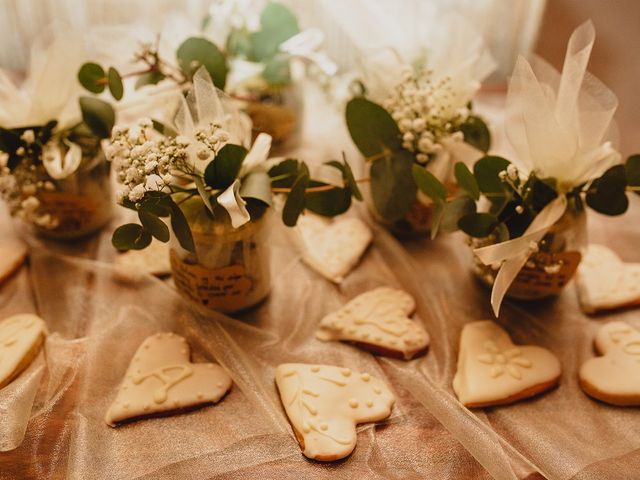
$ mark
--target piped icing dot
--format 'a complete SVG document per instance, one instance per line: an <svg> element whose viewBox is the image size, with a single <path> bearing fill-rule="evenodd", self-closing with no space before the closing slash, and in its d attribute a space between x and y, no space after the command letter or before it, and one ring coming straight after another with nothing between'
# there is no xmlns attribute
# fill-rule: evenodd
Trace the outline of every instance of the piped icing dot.
<svg viewBox="0 0 640 480"><path fill-rule="evenodd" d="M361 379L365 382L368 382L371 378L371 377L368 373L364 373L361 375Z"/></svg>
<svg viewBox="0 0 640 480"><path fill-rule="evenodd" d="M373 401L369 399L367 400L366 401L366 406L370 408L373 406Z"/></svg>
<svg viewBox="0 0 640 480"><path fill-rule="evenodd" d="M187 350L188 349L181 349L181 354L186 355L188 353Z"/></svg>
<svg viewBox="0 0 640 480"><path fill-rule="evenodd" d="M150 405L147 403L148 404L144 404L143 409L144 411L148 411L150 409Z"/></svg>
<svg viewBox="0 0 640 480"><path fill-rule="evenodd" d="M216 385L217 388L222 388L223 386L224 385L220 382L219 381Z"/></svg>
<svg viewBox="0 0 640 480"><path fill-rule="evenodd" d="M197 394L197 398L200 399L201 399L205 396L204 395L202 392L198 392Z"/></svg>
<svg viewBox="0 0 640 480"><path fill-rule="evenodd" d="M123 408L125 409L129 408L130 404L127 402L123 402L122 405Z"/></svg>
<svg viewBox="0 0 640 480"><path fill-rule="evenodd" d="M313 366L312 368L311 366L311 371L315 373L319 372L320 371L320 367L318 366Z"/></svg>
<svg viewBox="0 0 640 480"><path fill-rule="evenodd" d="M321 430L326 431L328 428L328 424L324 422L320 423L320 428Z"/></svg>
<svg viewBox="0 0 640 480"><path fill-rule="evenodd" d="M345 377L349 377L351 374L351 370L349 369L343 369L342 371L341 369L341 374Z"/></svg>
<svg viewBox="0 0 640 480"><path fill-rule="evenodd" d="M180 406L181 403L180 400L177 399L173 401L173 405L176 407Z"/></svg>
<svg viewBox="0 0 640 480"><path fill-rule="evenodd" d="M359 404L358 405L358 401L354 398L351 398L349 401L349 406L352 408L357 408Z"/></svg>
<svg viewBox="0 0 640 480"><path fill-rule="evenodd" d="M381 394L382 392L382 390L378 387L374 387L373 390L375 394Z"/></svg>

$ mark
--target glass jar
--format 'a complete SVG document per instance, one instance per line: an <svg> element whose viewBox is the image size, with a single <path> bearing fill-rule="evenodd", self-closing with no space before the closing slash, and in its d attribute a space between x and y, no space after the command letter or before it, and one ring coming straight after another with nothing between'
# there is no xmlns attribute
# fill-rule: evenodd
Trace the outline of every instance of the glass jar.
<svg viewBox="0 0 640 480"><path fill-rule="evenodd" d="M583 251L587 244L586 233L586 213L583 207L570 203L564 215L549 230L538 244L538 251L530 255L525 265L520 271L506 293L507 297L524 300L532 300L545 298L558 295L572 278L581 260ZM498 272L498 266L484 265L477 256L473 254L472 270L475 275L483 284L492 287ZM469 238L468 242L472 249L484 247L495 243L495 237L491 236L481 239Z"/></svg>
<svg viewBox="0 0 640 480"><path fill-rule="evenodd" d="M192 231L196 253L194 254L183 249L172 234L170 249L171 267L176 288L184 297L213 310L225 313L232 313L245 310L258 304L268 296L271 288L270 265L270 249L268 241L270 217L267 209L263 207L250 208L251 221L236 229L232 227L229 216L225 210L216 206L213 216L198 197L181 204L181 208L186 216Z"/></svg>
<svg viewBox="0 0 640 480"><path fill-rule="evenodd" d="M40 202L39 213L48 214L55 220L54 227L44 227L33 225L34 231L42 237L59 240L70 240L85 237L99 230L109 222L113 214L113 204L110 177L110 164L106 160L101 148L96 155L89 157L84 157L80 166L74 173L65 178L56 180L45 174L45 179L53 183L56 189L50 191L40 191L37 196Z"/></svg>

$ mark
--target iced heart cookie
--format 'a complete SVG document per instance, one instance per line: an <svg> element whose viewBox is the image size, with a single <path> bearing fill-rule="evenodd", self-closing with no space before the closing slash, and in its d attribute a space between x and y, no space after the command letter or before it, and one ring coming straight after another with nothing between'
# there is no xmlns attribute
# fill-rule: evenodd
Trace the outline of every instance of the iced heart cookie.
<svg viewBox="0 0 640 480"><path fill-rule="evenodd" d="M8 279L23 265L27 255L27 249L25 245L16 240L6 240L0 243L0 285Z"/></svg>
<svg viewBox="0 0 640 480"><path fill-rule="evenodd" d="M582 389L591 396L604 402L616 405L627 406L640 406L640 331L623 322L616 321L607 324L600 328L595 337L595 347L600 356L589 360L583 364L579 372L579 379Z"/></svg>
<svg viewBox="0 0 640 480"><path fill-rule="evenodd" d="M0 323L0 388L4 387L14 379L34 360L43 344L46 334L46 326L43 320L32 314L20 314L8 318Z"/></svg>
<svg viewBox="0 0 640 480"><path fill-rule="evenodd" d="M167 276L171 273L171 267L169 253L170 252L169 245L154 239L150 245L143 250L130 250L120 254L116 257L114 262L118 270L119 278L123 280L138 280L142 274L148 274L160 277Z"/></svg>
<svg viewBox="0 0 640 480"><path fill-rule="evenodd" d="M408 318L415 309L415 301L410 295L403 291L386 287L381 287L360 295L356 297L339 310L328 315L321 320L319 330L315 333L318 339L326 341L337 340L348 341L375 353L408 360L419 354L426 352L429 342L429 336L420 324Z"/></svg>
<svg viewBox="0 0 640 480"><path fill-rule="evenodd" d="M625 263L611 250L605 246L593 244L589 246L578 269L576 280L581 307L587 313L591 313L640 304L640 263Z"/></svg>
<svg viewBox="0 0 640 480"><path fill-rule="evenodd" d="M340 218L329 221L312 214L305 214L299 218L298 223L295 229L297 241L304 262L323 276L334 283L341 283L346 275L354 268L372 240L372 233L368 226L360 219L352 217Z"/></svg>
<svg viewBox="0 0 640 480"><path fill-rule="evenodd" d="M517 346L513 344L510 337L502 328L492 321L476 321L465 325L461 334L457 371L453 380L453 388L460 402L469 407L482 407L507 404L536 395L551 388L559 383L561 368L558 359L546 349L536 346Z"/></svg>
<svg viewBox="0 0 640 480"><path fill-rule="evenodd" d="M189 346L184 338L172 333L159 333L146 339L136 351L115 399L108 411L105 418L106 423L111 426L126 420L188 409L204 404L218 402L231 387L231 378L220 366L209 363L194 364L190 362Z"/></svg>
<svg viewBox="0 0 640 480"><path fill-rule="evenodd" d="M357 436L356 424L383 420L389 416L395 400L393 395L383 382L365 373L358 373L346 368L323 365L299 364L282 364L276 368L276 382L282 402L297 439L306 457L321 461L333 461L348 456L355 448Z"/></svg>

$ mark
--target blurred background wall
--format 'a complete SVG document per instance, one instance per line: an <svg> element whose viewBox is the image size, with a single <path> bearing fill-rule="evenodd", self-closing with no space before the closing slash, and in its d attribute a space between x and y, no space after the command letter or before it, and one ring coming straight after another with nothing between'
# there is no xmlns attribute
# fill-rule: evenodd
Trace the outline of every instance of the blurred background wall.
<svg viewBox="0 0 640 480"><path fill-rule="evenodd" d="M303 22L322 26L327 32L327 48L344 67L353 64L357 50L345 46L356 31L364 43L384 41L384 34L366 28L367 18L378 18L389 24L389 36L404 23L412 22L411 28L420 28L419 19L411 14L418 2L429 2L447 7L455 7L468 14L470 18L486 35L500 64L501 71L494 80L504 78L512 66L514 50L528 50L535 44L537 27L542 20L535 50L557 67L561 67L567 40L573 29L589 17L594 21L598 35L589 69L618 95L620 103L617 119L620 127L622 152L626 155L640 150L640 0L351 0L282 0L298 9ZM111 25L143 20L151 28L161 28L167 12L176 11L194 19L203 18L210 2L224 0L0 0L0 67L18 72L26 67L30 42L54 19L61 20L77 28L86 29L94 25Z"/></svg>

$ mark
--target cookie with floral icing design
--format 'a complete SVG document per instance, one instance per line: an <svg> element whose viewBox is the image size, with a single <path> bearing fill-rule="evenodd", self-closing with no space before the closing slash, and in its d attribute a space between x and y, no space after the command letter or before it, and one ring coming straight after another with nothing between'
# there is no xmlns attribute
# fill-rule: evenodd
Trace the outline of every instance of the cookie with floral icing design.
<svg viewBox="0 0 640 480"><path fill-rule="evenodd" d="M560 362L551 352L541 347L530 345L514 345L509 336L502 328L492 321L476 321L465 325L461 334L457 371L453 380L453 389L461 403L470 408L509 404L541 393L557 385L561 374Z"/></svg>
<svg viewBox="0 0 640 480"><path fill-rule="evenodd" d="M137 281L141 279L141 275L148 274L159 277L171 275L170 252L169 245L154 239L148 247L143 250L131 250L117 255L114 262L118 272L118 277L120 280Z"/></svg>
<svg viewBox="0 0 640 480"><path fill-rule="evenodd" d="M615 252L604 246L593 244L588 247L587 252L581 262L577 272L576 281L581 307L587 313L594 313L619 308L640 305L640 263L631 263L623 262Z"/></svg>
<svg viewBox="0 0 640 480"><path fill-rule="evenodd" d="M595 350L602 356L593 358L584 363L579 372L579 379L582 389L589 395L606 403L623 406L640 406L640 331L625 322L615 321L601 327L595 337Z"/></svg>
<svg viewBox="0 0 640 480"><path fill-rule="evenodd" d="M356 297L339 310L328 315L322 319L315 337L325 341L338 340L351 342L374 353L407 360L427 351L429 343L429 335L419 323L408 318L415 309L415 301L409 294L401 290L385 287L379 287Z"/></svg>
<svg viewBox="0 0 640 480"><path fill-rule="evenodd" d="M334 461L348 456L355 448L357 439L356 424L379 421L388 417L395 401L393 394L383 382L366 373L358 373L349 369L335 366L303 364L282 364L276 368L276 382L283 405L297 439L305 456L320 461Z"/></svg>
<svg viewBox="0 0 640 480"><path fill-rule="evenodd" d="M10 239L12 240L6 240L0 243L0 285L6 281L19 270L24 263L27 256L27 249L24 244L16 240Z"/></svg>
<svg viewBox="0 0 640 480"><path fill-rule="evenodd" d="M335 283L341 283L349 272L356 266L372 239L372 233L368 226L360 219L353 217L346 217L334 219L329 221L312 214L305 214L299 218L297 225L295 229L298 246L302 253L302 259L306 264L329 280Z"/></svg>
<svg viewBox="0 0 640 480"><path fill-rule="evenodd" d="M0 388L6 386L31 364L40 350L44 342L46 334L46 326L43 320L34 314L19 314L8 318L0 322Z"/></svg>
<svg viewBox="0 0 640 480"><path fill-rule="evenodd" d="M146 339L136 351L115 399L108 411L105 418L106 423L111 426L127 420L185 410L209 403L216 403L224 396L231 386L231 378L220 366L209 363L190 363L189 346L184 338L172 333L159 333Z"/></svg>

